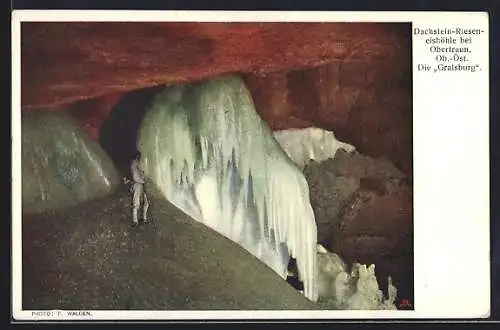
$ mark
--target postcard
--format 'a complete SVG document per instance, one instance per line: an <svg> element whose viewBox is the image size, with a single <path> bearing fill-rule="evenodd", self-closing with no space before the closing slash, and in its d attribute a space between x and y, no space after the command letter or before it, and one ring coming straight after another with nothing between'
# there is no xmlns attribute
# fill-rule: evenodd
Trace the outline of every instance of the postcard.
<svg viewBox="0 0 500 330"><path fill-rule="evenodd" d="M488 318L490 314L489 167L489 45L488 14L483 12L328 12L16 10L12 16L12 313L15 321L130 320L300 320Z"/></svg>

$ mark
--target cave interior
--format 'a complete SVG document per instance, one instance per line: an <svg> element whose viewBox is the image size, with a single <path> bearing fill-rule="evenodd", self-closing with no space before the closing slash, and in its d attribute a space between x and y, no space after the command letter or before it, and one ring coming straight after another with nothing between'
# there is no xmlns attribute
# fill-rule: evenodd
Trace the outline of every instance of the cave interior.
<svg viewBox="0 0 500 330"><path fill-rule="evenodd" d="M413 183L412 122L412 78L411 23L193 23L171 22L126 23L112 22L23 22L22 27L21 68L22 114L43 111L67 111L88 134L101 145L113 161L117 169L125 175L130 157L134 153L138 127L145 112L156 92L165 85L193 82L228 73L241 75L250 89L258 114L274 130L294 128L317 127L335 132L338 139L352 144L365 156L388 159L405 174L409 185ZM407 232L385 233L406 241L402 245L404 262L398 264L404 270L380 266L382 274L393 272L401 274L398 288L403 296L412 300L413 295L412 278L413 257L412 228ZM345 253L348 263L358 260L371 264L374 251L365 254ZM373 220L372 227L385 226L387 213L382 212ZM336 246L341 250L352 249L348 247Z"/></svg>

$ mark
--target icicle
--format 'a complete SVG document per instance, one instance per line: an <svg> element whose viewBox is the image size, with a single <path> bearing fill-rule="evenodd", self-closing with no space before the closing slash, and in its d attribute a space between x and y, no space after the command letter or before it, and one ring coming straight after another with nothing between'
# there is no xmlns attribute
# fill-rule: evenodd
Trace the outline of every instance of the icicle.
<svg viewBox="0 0 500 330"><path fill-rule="evenodd" d="M138 147L142 152L145 172L159 187L166 198L197 220L213 228L241 245L258 257L281 276L285 278L289 255L296 256L299 276L304 283L304 295L312 300L317 300L316 273L316 224L310 203L307 183L299 168L293 163L275 139L271 130L256 112L249 92L241 79L233 76L212 79L192 85L166 87L157 97L144 119L139 135ZM282 244L286 245L287 253L282 250Z"/></svg>

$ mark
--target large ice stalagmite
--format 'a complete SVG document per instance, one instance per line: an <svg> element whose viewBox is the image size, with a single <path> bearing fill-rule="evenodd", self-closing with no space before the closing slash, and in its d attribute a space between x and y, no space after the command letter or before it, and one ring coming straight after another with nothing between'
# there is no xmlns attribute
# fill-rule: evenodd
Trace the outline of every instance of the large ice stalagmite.
<svg viewBox="0 0 500 330"><path fill-rule="evenodd" d="M189 215L241 245L277 272L280 276L285 277L290 256L296 258L299 277L304 283L304 295L313 301L317 300L317 284L316 250L317 230L313 212L309 200L308 185L300 169L290 159L275 139L271 130L256 112L252 98L242 79L235 76L224 76L192 84L167 87L157 95L143 121L139 134L138 147L142 154L142 165L146 173L170 201Z"/></svg>

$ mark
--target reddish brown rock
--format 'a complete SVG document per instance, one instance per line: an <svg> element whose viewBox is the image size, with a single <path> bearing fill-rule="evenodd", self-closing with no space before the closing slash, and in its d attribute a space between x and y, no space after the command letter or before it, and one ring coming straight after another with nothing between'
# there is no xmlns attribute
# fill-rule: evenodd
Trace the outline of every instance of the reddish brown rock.
<svg viewBox="0 0 500 330"><path fill-rule="evenodd" d="M72 116L77 119L77 120L81 126L93 139L98 140L101 127L111 111L123 95L120 91L116 93L108 94L98 98L78 102L68 105L67 109Z"/></svg>
<svg viewBox="0 0 500 330"><path fill-rule="evenodd" d="M335 131L337 137L355 145L364 154L375 157L386 156L411 177L412 167L411 125L412 120L411 81L411 33L409 24L377 23L247 23L69 22L23 22L22 26L21 65L23 112L32 108L62 107L69 103L161 84L186 82L231 72L244 74L261 116L275 129L315 126ZM104 99L80 103L70 106L72 112L94 138L111 105Z"/></svg>
<svg viewBox="0 0 500 330"><path fill-rule="evenodd" d="M336 61L314 68L307 68L286 73L271 75L263 78L255 77L246 78L259 112L273 129L298 128L314 126L334 131L338 138L355 145L360 152L372 157L386 157L390 159L411 178L412 174L412 108L411 85L411 59L409 53L406 59L395 59L356 61Z"/></svg>
<svg viewBox="0 0 500 330"><path fill-rule="evenodd" d="M383 289L387 284L387 277L391 275L400 293L400 298L413 299L413 191L406 178L392 163L384 159L374 159L357 154L348 154L340 150L333 159L320 163L312 162L303 170L310 187L310 198L318 226L318 241L332 251L340 255L348 265L357 262L364 264L375 264L377 277Z"/></svg>
<svg viewBox="0 0 500 330"><path fill-rule="evenodd" d="M400 42L401 37L409 33L409 24L375 23L227 23L85 22L23 22L21 28L22 36L21 49L22 107L46 107L95 97L119 91L126 91L159 84L190 81L230 72L254 73L260 75L271 72L291 70L309 66L318 66L332 61L363 60L404 57L408 51L405 44Z"/></svg>
<svg viewBox="0 0 500 330"><path fill-rule="evenodd" d="M251 92L253 99L261 118L267 122L272 122L276 118L287 118L289 121L293 112L293 104L290 100L290 91L287 86L288 81L287 76L287 72L280 72L276 73L272 73L262 77L251 75L246 76L245 82ZM280 122L275 125L275 130L277 127L287 128L288 126L285 122Z"/></svg>
<svg viewBox="0 0 500 330"><path fill-rule="evenodd" d="M413 221L412 190L409 186L402 184L390 192L382 188L375 190L369 187L361 188L345 206L332 229L330 247L334 251L343 257L348 264L355 262L366 264L375 264L377 277L381 286L387 285L387 277L391 276L400 293L399 298L413 300Z"/></svg>

